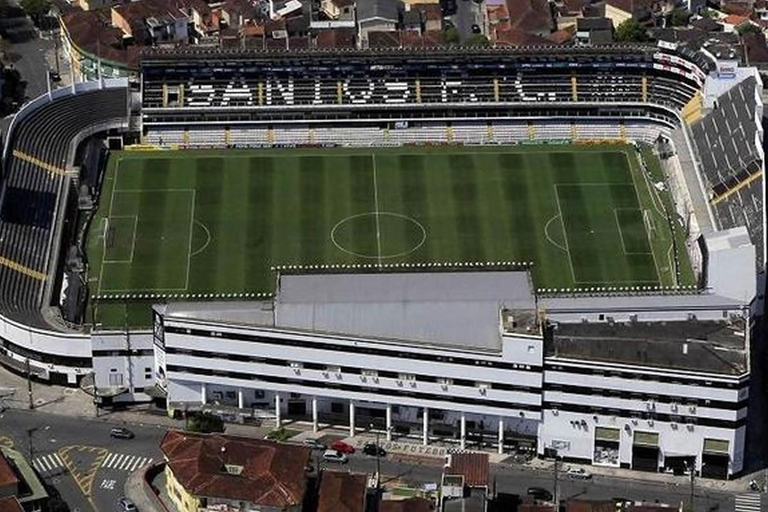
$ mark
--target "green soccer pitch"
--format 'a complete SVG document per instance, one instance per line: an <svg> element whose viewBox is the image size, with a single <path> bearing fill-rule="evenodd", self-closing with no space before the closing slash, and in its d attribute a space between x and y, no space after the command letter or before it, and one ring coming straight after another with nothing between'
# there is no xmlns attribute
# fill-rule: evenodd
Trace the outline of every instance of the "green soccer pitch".
<svg viewBox="0 0 768 512"><path fill-rule="evenodd" d="M311 149L133 152L111 154L100 206L90 228L88 243L90 291L100 299L93 314L103 325L148 324L148 302L132 301L127 315L118 296L129 294L177 295L194 294L246 294L272 292L274 282L273 266L333 264L387 265L400 263L533 262L532 273L536 288L581 288L615 286L670 286L694 283L681 229L672 230L664 212L673 206L667 192L659 192L651 182L661 179L658 161L649 150L642 150L651 176L645 176L635 147L620 145L586 146L550 145L542 146L447 148Z"/></svg>

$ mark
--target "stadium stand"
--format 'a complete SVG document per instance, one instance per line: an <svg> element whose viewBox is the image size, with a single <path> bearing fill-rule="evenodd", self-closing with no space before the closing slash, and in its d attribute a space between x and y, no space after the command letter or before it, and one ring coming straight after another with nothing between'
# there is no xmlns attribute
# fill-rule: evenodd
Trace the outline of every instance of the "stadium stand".
<svg viewBox="0 0 768 512"><path fill-rule="evenodd" d="M757 82L754 77L748 77L719 97L711 111L691 127L701 161L701 171L717 221L722 229L746 225L759 256L763 254L763 194L762 190L764 154L762 144L762 109Z"/></svg>
<svg viewBox="0 0 768 512"><path fill-rule="evenodd" d="M73 143L83 134L91 131L124 125L127 121L128 103L127 88L117 87L71 94L51 100L43 96L45 103L23 117L18 116L13 125L4 152L0 234L0 312L5 317L33 327L51 329L51 325L44 317L41 311L45 304L46 285L49 280L52 263L56 258L55 236L57 215L68 189L68 160L74 157Z"/></svg>

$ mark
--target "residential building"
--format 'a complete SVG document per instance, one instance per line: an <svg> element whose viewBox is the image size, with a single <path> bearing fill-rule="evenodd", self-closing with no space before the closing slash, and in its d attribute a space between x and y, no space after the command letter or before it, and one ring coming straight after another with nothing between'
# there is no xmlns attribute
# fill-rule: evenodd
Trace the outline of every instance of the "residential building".
<svg viewBox="0 0 768 512"><path fill-rule="evenodd" d="M366 48L368 44L368 33L375 31L391 31L396 30L399 20L402 3L398 0L359 0L356 4L357 14L358 36L361 43Z"/></svg>
<svg viewBox="0 0 768 512"><path fill-rule="evenodd" d="M248 438L220 435L195 434L178 431L168 431L161 444L166 463L166 487L169 497L179 512L198 512L202 510L257 510L261 512L300 512L307 486L306 471L311 459L311 450L304 447Z"/></svg>
<svg viewBox="0 0 768 512"><path fill-rule="evenodd" d="M366 512L368 501L368 475L362 474L324 470L320 475L320 483L318 493L318 501L317 512Z"/></svg>
<svg viewBox="0 0 768 512"><path fill-rule="evenodd" d="M333 20L345 20L354 19L354 14L355 4L354 0L321 0L321 9L327 16Z"/></svg>
<svg viewBox="0 0 768 512"><path fill-rule="evenodd" d="M488 511L489 489L489 457L487 453L456 453L448 455L446 463L443 470L441 492L441 511L446 512L460 512L470 510L480 512Z"/></svg>
<svg viewBox="0 0 768 512"><path fill-rule="evenodd" d="M640 22L646 21L650 18L652 10L653 0L606 0L605 5L605 17L612 21L614 29L628 19L634 19Z"/></svg>
<svg viewBox="0 0 768 512"><path fill-rule="evenodd" d="M0 512L25 512L18 500L15 496L0 498Z"/></svg>
<svg viewBox="0 0 768 512"><path fill-rule="evenodd" d="M576 43L582 45L589 45L608 44L613 42L613 26L612 21L608 18L578 18L576 28Z"/></svg>
<svg viewBox="0 0 768 512"><path fill-rule="evenodd" d="M0 512L19 512L19 507L26 512L39 512L47 507L49 496L37 474L20 452L9 448L0 448Z"/></svg>
<svg viewBox="0 0 768 512"><path fill-rule="evenodd" d="M434 508L432 502L423 498L414 497L402 500L382 500L379 505L378 512L433 512Z"/></svg>

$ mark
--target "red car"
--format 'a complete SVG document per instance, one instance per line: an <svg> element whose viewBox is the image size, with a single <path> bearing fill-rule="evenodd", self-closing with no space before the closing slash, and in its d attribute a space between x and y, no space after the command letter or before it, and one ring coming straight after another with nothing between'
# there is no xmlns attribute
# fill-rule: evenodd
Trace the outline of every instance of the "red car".
<svg viewBox="0 0 768 512"><path fill-rule="evenodd" d="M355 447L349 444L339 440L337 440L330 445L330 449L335 450L339 452L347 454L352 454L356 452Z"/></svg>

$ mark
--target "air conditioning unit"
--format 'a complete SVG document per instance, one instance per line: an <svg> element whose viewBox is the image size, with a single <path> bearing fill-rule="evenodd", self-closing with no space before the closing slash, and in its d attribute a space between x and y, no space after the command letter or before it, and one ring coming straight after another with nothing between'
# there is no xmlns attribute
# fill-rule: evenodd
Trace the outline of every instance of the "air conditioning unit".
<svg viewBox="0 0 768 512"><path fill-rule="evenodd" d="M673 430L677 430L678 428L678 424L673 422L672 424L671 422L671 427Z"/></svg>
<svg viewBox="0 0 768 512"><path fill-rule="evenodd" d="M410 386L413 388L415 388L417 384L415 380L411 380L410 382Z"/></svg>
<svg viewBox="0 0 768 512"><path fill-rule="evenodd" d="M449 387L448 384L443 384L442 383L441 388L443 391L447 391Z"/></svg>
<svg viewBox="0 0 768 512"><path fill-rule="evenodd" d="M487 394L488 386L486 385L480 385L479 388L478 388L481 395L485 395Z"/></svg>
<svg viewBox="0 0 768 512"><path fill-rule="evenodd" d="M678 405L673 403L670 407L672 411L677 412L678 410Z"/></svg>
<svg viewBox="0 0 768 512"><path fill-rule="evenodd" d="M360 380L363 382L367 382L367 377L364 375L360 375Z"/></svg>
<svg viewBox="0 0 768 512"><path fill-rule="evenodd" d="M687 426L687 430L691 432L695 431L694 430L694 425L692 424L688 424Z"/></svg>
<svg viewBox="0 0 768 512"><path fill-rule="evenodd" d="M403 385L403 381L399 379L396 382L399 387L402 387Z"/></svg>
<svg viewBox="0 0 768 512"><path fill-rule="evenodd" d="M329 378L329 372L327 371L323 371L322 374L325 378Z"/></svg>
<svg viewBox="0 0 768 512"><path fill-rule="evenodd" d="M379 378L376 376L372 378L373 382L375 383L379 383Z"/></svg>
<svg viewBox="0 0 768 512"><path fill-rule="evenodd" d="M695 406L690 406L689 408L689 412L692 414L696 414L697 412L697 407Z"/></svg>

